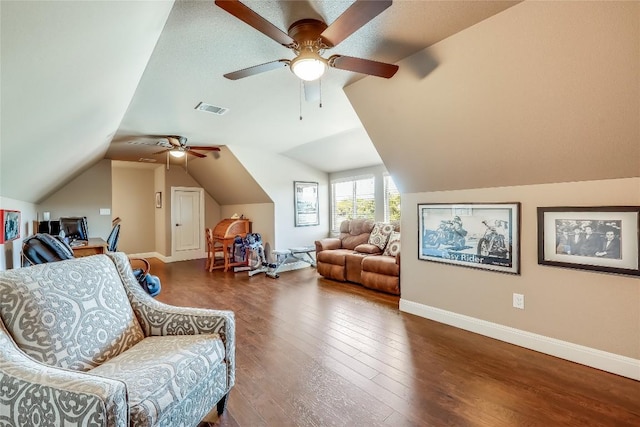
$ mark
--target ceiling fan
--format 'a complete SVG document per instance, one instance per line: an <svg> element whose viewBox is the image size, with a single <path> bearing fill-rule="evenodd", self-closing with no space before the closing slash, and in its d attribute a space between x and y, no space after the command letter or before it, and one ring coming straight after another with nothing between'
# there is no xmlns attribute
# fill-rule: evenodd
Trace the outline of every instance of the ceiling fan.
<svg viewBox="0 0 640 427"><path fill-rule="evenodd" d="M165 136L154 144L165 148L166 149L153 153L155 155L167 152L171 156L178 158L184 157L187 153L197 157L202 158L206 157L206 155L195 150L206 151L220 151L220 148L215 146L191 146L187 145L187 138L182 136Z"/></svg>
<svg viewBox="0 0 640 427"><path fill-rule="evenodd" d="M286 33L239 1L235 0L215 0L215 4L282 45L293 50L296 56L293 60L280 59L225 74L226 79L236 80L279 68L290 66L293 73L305 82L317 80L322 76L328 67L391 79L398 69L396 65L342 55L333 55L326 59L321 56L324 51L333 48L393 4L391 0L357 0L330 25L316 19L302 19L293 23Z"/></svg>

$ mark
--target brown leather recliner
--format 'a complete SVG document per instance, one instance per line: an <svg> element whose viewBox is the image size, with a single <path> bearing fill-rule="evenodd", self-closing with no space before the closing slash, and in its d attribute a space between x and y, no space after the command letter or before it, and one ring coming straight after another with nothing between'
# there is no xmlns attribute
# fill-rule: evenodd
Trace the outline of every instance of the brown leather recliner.
<svg viewBox="0 0 640 427"><path fill-rule="evenodd" d="M396 295L400 295L400 256L383 255L383 250L377 246L369 243L370 235L376 224L373 220L357 219L341 222L339 237L321 239L315 242L316 250L317 270L320 275L333 280L357 283L369 288ZM399 225L395 225L395 230L399 232Z"/></svg>

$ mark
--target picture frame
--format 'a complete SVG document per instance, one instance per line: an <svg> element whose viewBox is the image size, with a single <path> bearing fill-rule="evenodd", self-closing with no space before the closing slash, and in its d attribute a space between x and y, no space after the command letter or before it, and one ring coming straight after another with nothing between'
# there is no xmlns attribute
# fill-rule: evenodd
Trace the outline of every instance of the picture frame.
<svg viewBox="0 0 640 427"><path fill-rule="evenodd" d="M319 186L318 182L294 181L294 215L295 227L315 226L319 225L319 196L318 192Z"/></svg>
<svg viewBox="0 0 640 427"><path fill-rule="evenodd" d="M0 216L2 223L2 231L0 234L0 244L18 239L20 237L21 215L20 211L14 210L0 210Z"/></svg>
<svg viewBox="0 0 640 427"><path fill-rule="evenodd" d="M155 207L158 208L162 208L162 192L156 192L155 195Z"/></svg>
<svg viewBox="0 0 640 427"><path fill-rule="evenodd" d="M603 206L599 207L537 207L538 241L538 264L616 274L640 276L640 206Z"/></svg>
<svg viewBox="0 0 640 427"><path fill-rule="evenodd" d="M455 204L437 203L426 203L418 204L418 221L419 239L418 258L422 260L511 274L520 274L520 230L521 206L518 201L508 203L459 203Z"/></svg>

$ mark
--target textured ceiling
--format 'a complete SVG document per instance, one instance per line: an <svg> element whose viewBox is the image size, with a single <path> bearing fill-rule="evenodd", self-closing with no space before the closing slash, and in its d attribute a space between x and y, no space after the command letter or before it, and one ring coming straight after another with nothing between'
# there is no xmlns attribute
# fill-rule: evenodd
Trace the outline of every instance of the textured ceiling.
<svg viewBox="0 0 640 427"><path fill-rule="evenodd" d="M322 108L315 102L306 102L301 92L300 82L286 67L234 81L223 78L223 74L278 59L293 59L294 53L218 7L211 1L177 1L175 4L125 117L107 155L112 158L134 160L140 157L151 157L157 148L131 144L139 135L178 134L186 136L191 145L236 145L282 153L326 172L330 172L378 164L382 161L342 89L364 75L330 68L321 80ZM468 1L396 1L390 7L334 48L327 51L324 55L340 54L393 63L511 6L516 2ZM246 5L285 32L292 23L303 18L321 19L330 24L351 5L353 1L267 1L245 0ZM201 101L230 109L224 116L218 116L193 109Z"/></svg>
<svg viewBox="0 0 640 427"><path fill-rule="evenodd" d="M119 160L153 157L158 147L128 143L146 135L178 134L187 137L190 145L231 145L284 154L327 172L378 164L382 161L342 89L363 75L331 68L322 80L322 106L301 100L300 82L286 67L233 82L222 77L225 73L279 59L292 59L293 53L216 6L213 1L0 1L0 6L1 26L1 83L0 196L36 203L104 157ZM395 1L392 6L326 54L340 54L393 63L518 3L511 1ZM301 1L245 0L248 6L284 31L297 19L313 17L332 23L353 1ZM193 109L201 101L231 109L220 117ZM433 58L412 70L423 76L445 58ZM159 154L153 158L161 164L166 158Z"/></svg>

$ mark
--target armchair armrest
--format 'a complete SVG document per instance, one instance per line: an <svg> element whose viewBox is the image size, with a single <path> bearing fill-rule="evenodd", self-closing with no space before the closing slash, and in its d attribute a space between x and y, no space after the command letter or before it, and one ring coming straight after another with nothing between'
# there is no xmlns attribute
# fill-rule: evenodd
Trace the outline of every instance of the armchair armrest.
<svg viewBox="0 0 640 427"><path fill-rule="evenodd" d="M340 249L342 246L342 241L338 238L326 238L315 241L316 251L316 256L320 252L324 250Z"/></svg>
<svg viewBox="0 0 640 427"><path fill-rule="evenodd" d="M119 381L95 376L85 372L78 372L54 367L37 362L19 349L3 325L0 322L0 412L3 416L3 424L18 425L33 425L43 423L54 425L92 425L126 427L128 423L127 391L125 384Z"/></svg>
<svg viewBox="0 0 640 427"><path fill-rule="evenodd" d="M152 297L137 283L126 255L118 252L106 254L113 260L122 280L133 310L146 336L186 335L207 334L219 334L225 345L225 356L229 378L229 387L235 384L235 317L233 311L194 308L173 306L158 301Z"/></svg>

